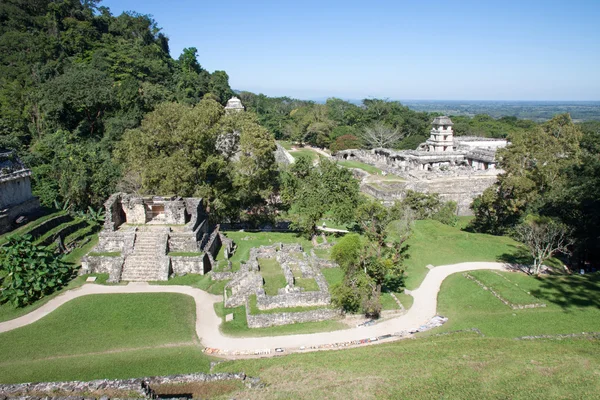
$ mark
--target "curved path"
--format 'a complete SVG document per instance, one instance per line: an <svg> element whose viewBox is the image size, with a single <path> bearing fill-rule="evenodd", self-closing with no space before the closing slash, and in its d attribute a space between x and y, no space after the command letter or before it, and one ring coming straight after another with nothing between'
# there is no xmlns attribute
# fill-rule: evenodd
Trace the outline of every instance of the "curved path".
<svg viewBox="0 0 600 400"><path fill-rule="evenodd" d="M239 351L253 351L257 349L293 348L317 346L363 339L397 332L414 330L427 322L436 315L437 295L444 279L450 275L459 272L482 269L502 270L507 268L505 264L490 262L469 262L436 267L430 270L419 288L410 292L414 299L413 305L406 314L382 322L372 326L328 332L282 336L250 338L233 338L225 336L219 331L220 318L214 313L213 304L222 300L222 296L211 295L204 291L187 286L165 285L150 285L146 283L130 283L125 286L107 286L95 284L87 284L58 296L39 308L19 318L0 323L0 332L6 332L32 323L42 318L63 304L78 297L94 294L147 293L178 293L192 296L196 304L196 333L204 346L230 352Z"/></svg>

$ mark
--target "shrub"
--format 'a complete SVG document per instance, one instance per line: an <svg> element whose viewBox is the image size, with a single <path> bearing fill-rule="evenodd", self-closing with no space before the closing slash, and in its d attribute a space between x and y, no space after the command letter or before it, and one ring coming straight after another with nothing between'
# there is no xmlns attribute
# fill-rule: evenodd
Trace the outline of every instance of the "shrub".
<svg viewBox="0 0 600 400"><path fill-rule="evenodd" d="M33 245L30 235L23 236L12 236L0 249L0 304L9 302L16 307L21 307L32 303L46 295L50 294L67 283L71 277L72 271L71 267L60 260L59 257L44 247Z"/></svg>

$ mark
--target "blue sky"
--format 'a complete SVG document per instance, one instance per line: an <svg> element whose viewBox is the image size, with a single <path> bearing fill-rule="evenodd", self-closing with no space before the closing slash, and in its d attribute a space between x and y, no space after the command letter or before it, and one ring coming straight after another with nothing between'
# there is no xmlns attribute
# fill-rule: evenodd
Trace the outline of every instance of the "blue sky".
<svg viewBox="0 0 600 400"><path fill-rule="evenodd" d="M115 15L129 10L152 15L170 40L171 55L176 59L184 47L197 47L200 65L209 70L225 70L229 75L232 88L263 93L274 96L285 95L301 98L339 97L349 99L372 97L396 99L467 100L600 100L600 0L542 1L533 0L477 1L352 1L284 1L225 1L105 0L101 5L108 6Z"/></svg>

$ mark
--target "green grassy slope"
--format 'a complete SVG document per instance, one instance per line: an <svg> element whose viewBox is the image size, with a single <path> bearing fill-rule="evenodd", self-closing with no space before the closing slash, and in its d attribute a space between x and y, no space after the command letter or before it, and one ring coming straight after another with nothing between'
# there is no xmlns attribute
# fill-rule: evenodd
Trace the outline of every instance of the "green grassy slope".
<svg viewBox="0 0 600 400"><path fill-rule="evenodd" d="M411 290L418 287L428 272L426 266L430 264L436 266L472 261L498 261L501 256L508 254L515 254L519 249L520 244L512 239L507 237L467 232L432 220L416 221L412 234L408 241L410 257L405 261L406 271L406 287Z"/></svg>

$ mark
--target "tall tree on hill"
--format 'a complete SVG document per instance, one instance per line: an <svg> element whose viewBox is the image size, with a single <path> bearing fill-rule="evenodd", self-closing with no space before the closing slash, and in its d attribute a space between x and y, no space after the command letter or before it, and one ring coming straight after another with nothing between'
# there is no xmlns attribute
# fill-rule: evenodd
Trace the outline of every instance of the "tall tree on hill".
<svg viewBox="0 0 600 400"><path fill-rule="evenodd" d="M359 186L358 182L347 169L338 167L336 163L323 159L316 167L310 168L310 160L296 161L310 169L304 172L296 170L297 174L284 178L284 192L289 194L283 198L288 198L288 203L292 208L292 214L295 219L293 225L302 231L309 237L313 237L317 232L317 223L326 213L330 213L335 222L342 223L347 223L351 221L359 201Z"/></svg>
<svg viewBox="0 0 600 400"><path fill-rule="evenodd" d="M553 190L562 187L566 178L564 171L571 166L578 165L580 158L580 147L581 131L572 121L568 114L562 114L528 132L516 132L509 138L511 143L507 148L499 150L498 155L500 166L506 171L499 176L496 184L486 190L482 195L475 199L472 206L476 217L472 224L475 230L493 233L502 233L518 224L526 213L536 214L553 194Z"/></svg>

